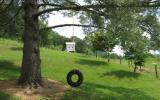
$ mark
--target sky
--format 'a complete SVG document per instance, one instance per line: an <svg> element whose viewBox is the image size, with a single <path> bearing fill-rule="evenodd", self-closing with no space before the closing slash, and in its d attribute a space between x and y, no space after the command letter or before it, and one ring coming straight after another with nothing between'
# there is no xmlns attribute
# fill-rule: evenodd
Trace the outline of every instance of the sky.
<svg viewBox="0 0 160 100"><path fill-rule="evenodd" d="M80 24L79 21L80 20L75 17L77 16L73 17L68 18L70 17L65 17L61 14L57 13L56 14L52 15L54 14L50 15L50 16L48 20L49 27L50 26L51 26L63 24L74 24L72 23L76 24ZM61 27L54 29L53 30L57 32L61 35L68 37L74 36L73 35L78 37L82 39L85 37L85 33L84 35L83 32L82 27L74 27L74 33L73 31L73 27L72 26L68 27ZM73 19L74 17L74 21L73 23Z"/></svg>
<svg viewBox="0 0 160 100"><path fill-rule="evenodd" d="M79 21L79 19L75 16L68 18L70 17L64 17L63 14L57 13L53 14L55 15L51 14L48 21L50 22L48 23L50 27L51 26L63 24L80 24ZM69 26L71 27L61 27L56 29L52 29L57 32L61 35L68 37L74 36L73 35L78 37L82 39L85 37L85 33L84 35L83 32L82 27L75 27ZM86 4L84 3L83 0L77 0L75 1L82 5ZM74 31L73 33L73 29L74 27ZM74 22L73 20L74 18Z"/></svg>
<svg viewBox="0 0 160 100"><path fill-rule="evenodd" d="M51 26L63 24L74 24L72 23L76 24L80 24L79 19L76 18L76 16L70 18L62 16L64 15L57 13L56 14L52 15L54 14L50 15L50 16L48 20L48 25ZM73 31L73 27L71 26L69 27L62 27L54 29L53 30L57 32L61 35L68 37L74 36L73 35L78 37L82 39L86 36L85 35L83 32L82 27L74 27L74 33ZM122 56L124 55L123 52L123 50L121 50L121 47L117 45L113 50L113 53L115 53ZM74 21L73 23L73 19L74 17Z"/></svg>
<svg viewBox="0 0 160 100"><path fill-rule="evenodd" d="M59 25L64 24L74 24L72 23L76 24L80 24L79 19L76 18L76 16L72 17L68 18L70 17L65 17L64 15L59 13L58 13L53 14L55 15L51 14L48 20L48 25L51 26ZM85 35L83 32L82 27L75 27L72 26L68 27L61 27L54 29L52 29L60 34L60 35L65 36L69 38L72 36L76 36L82 39L86 36ZM125 51L121 50L121 47L117 45L113 50L113 52L118 54L119 55L123 56L124 54L123 52ZM76 1L80 3L80 4L84 4L83 0L78 0ZM150 37L151 36L146 33L143 34L143 35L150 38ZM74 31L73 33L73 29L74 27ZM73 20L74 18L74 22Z"/></svg>

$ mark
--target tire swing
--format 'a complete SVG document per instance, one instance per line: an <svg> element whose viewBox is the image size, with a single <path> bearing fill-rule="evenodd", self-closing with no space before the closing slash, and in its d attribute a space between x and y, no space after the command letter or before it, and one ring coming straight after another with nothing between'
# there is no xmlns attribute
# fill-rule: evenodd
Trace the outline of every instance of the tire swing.
<svg viewBox="0 0 160 100"><path fill-rule="evenodd" d="M67 82L69 85L73 87L77 87L81 85L83 81L83 75L80 71L76 69L72 69L67 75ZM75 47L74 36L72 42L70 42L66 43L66 51L73 52L75 52ZM74 76L77 75L78 79L75 81L72 80L73 75ZM73 18L73 25L74 23L74 15L72 12ZM73 37L74 35L74 25L73 27Z"/></svg>
<svg viewBox="0 0 160 100"><path fill-rule="evenodd" d="M75 87L77 87L81 85L83 81L83 75L79 70L75 69L74 69L70 71L67 76L67 82L70 86ZM72 77L75 75L79 76L77 77L79 78L75 81L72 80Z"/></svg>

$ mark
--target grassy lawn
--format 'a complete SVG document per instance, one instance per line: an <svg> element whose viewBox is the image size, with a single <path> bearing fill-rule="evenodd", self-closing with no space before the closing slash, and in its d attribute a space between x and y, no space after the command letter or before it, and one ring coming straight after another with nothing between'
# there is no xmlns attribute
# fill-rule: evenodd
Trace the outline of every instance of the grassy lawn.
<svg viewBox="0 0 160 100"><path fill-rule="evenodd" d="M3 92L0 92L0 100L21 100L19 98L11 96Z"/></svg>
<svg viewBox="0 0 160 100"><path fill-rule="evenodd" d="M122 64L119 64L119 60L113 60L112 59L110 63L107 63L105 59L100 58L96 59L96 58L92 56L88 56L74 53L69 53L58 51L56 51L44 48L41 48L42 67L42 71L43 77L45 77L56 80L60 81L65 84L67 84L66 81L66 76L68 72L72 69L78 69L83 73L84 77L84 83L78 88L71 91L68 91L63 98L63 100L160 100L160 86L159 88L160 80L156 80L154 73L147 73L143 72L139 73L133 73L133 69L132 69L127 66L127 62L123 59ZM0 39L0 80L18 79L20 67L21 63L22 55L21 43L17 43L16 41L4 40ZM152 63L154 62L152 58L148 59L147 60L146 66L149 67L153 67ZM9 99L4 99L9 97L11 97L10 96L2 92L0 92L0 99L4 98L3 100L7 100Z"/></svg>

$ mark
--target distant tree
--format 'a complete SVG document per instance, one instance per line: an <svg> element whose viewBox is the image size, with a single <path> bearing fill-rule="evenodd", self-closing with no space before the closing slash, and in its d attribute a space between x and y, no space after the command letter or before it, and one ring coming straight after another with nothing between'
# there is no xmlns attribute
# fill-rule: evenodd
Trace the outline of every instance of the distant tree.
<svg viewBox="0 0 160 100"><path fill-rule="evenodd" d="M96 52L98 50L108 52L108 63L110 60L109 53L111 52L114 47L118 42L116 38L112 33L101 31L97 31L93 32L90 36L90 40L93 48Z"/></svg>
<svg viewBox="0 0 160 100"><path fill-rule="evenodd" d="M145 17L141 18L140 22L139 20L140 26L144 32L150 36L149 38L150 40L150 44L149 49L152 50L159 50L160 48L160 37L159 39L160 35L160 27L159 29L160 25L160 24L158 16L155 16L155 12L153 11L149 11L151 12L147 12Z"/></svg>
<svg viewBox="0 0 160 100"><path fill-rule="evenodd" d="M17 3L13 0L12 3L14 3L9 5L11 6L7 7L3 6L5 5L0 5L0 14L1 12L0 17L0 37L7 38L17 39L21 39L24 27L24 22L22 16L24 12L19 10L18 9L20 8ZM16 14L17 10L18 10L19 13L16 15L14 19L11 18ZM9 20L10 19L11 19L13 20Z"/></svg>
<svg viewBox="0 0 160 100"><path fill-rule="evenodd" d="M56 32L50 29L46 30L44 30L40 32L40 45L44 47L48 47L53 49L56 48L57 49L56 47L62 47L60 48L59 49L60 50L65 50L66 44L64 43L71 41L71 39L64 36L62 36ZM41 25L41 27L47 26L47 24L46 26L43 22Z"/></svg>
<svg viewBox="0 0 160 100"><path fill-rule="evenodd" d="M21 72L20 79L19 77L18 84L21 85L28 85L33 86L42 85L41 67L40 66L41 62L40 57L40 48L39 50L40 44L39 33L41 29L40 30L39 23L39 18L40 16L44 16L51 12L60 12L69 14L71 11L76 13L77 14L89 16L91 20L91 25L71 24L66 24L53 26L45 28L41 30L68 26L75 26L92 27L105 28L108 26L104 24L107 22L113 22L112 18L118 19L115 17L119 16L120 12L124 9L126 10L130 10L129 12L121 14L122 15L126 14L130 12L131 12L132 15L135 15L131 17L134 18L138 15L136 14L144 13L144 8L148 8L152 7L152 8L160 6L160 4L158 0L133 0L129 1L123 0L96 0L98 1L92 0L84 0L85 4L83 5L79 4L76 0L16 0L17 2L22 1L19 5L21 10L23 7L24 13L24 31L22 36L24 45L23 50L23 56ZM0 5L4 5L5 8L11 5L14 0L0 0ZM14 14L14 16L10 20L14 19L18 12ZM123 17L121 16L118 18L120 19Z"/></svg>
<svg viewBox="0 0 160 100"><path fill-rule="evenodd" d="M74 41L76 44L76 48L75 46L76 52L81 53L85 53L86 51L87 45L85 41L75 36L73 36L69 39L72 41L74 37Z"/></svg>
<svg viewBox="0 0 160 100"><path fill-rule="evenodd" d="M147 51L148 43L148 39L140 34L136 34L138 35L134 36L132 41L127 41L127 43L124 49L125 51L125 56L128 60L129 61L128 64L129 62L129 67L132 66L133 68L133 61L135 62L139 61L137 62L144 62L145 60L146 55L145 57L146 53L147 55L148 49ZM134 38L135 36L135 40Z"/></svg>

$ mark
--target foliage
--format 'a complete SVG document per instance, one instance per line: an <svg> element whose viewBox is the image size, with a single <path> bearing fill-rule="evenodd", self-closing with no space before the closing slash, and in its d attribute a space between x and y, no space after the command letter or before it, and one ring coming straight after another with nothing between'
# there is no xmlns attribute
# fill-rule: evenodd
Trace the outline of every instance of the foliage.
<svg viewBox="0 0 160 100"><path fill-rule="evenodd" d="M70 38L68 38L64 36L59 35L58 33L52 30L43 30L45 31L41 31L40 34L41 46L46 47L47 47L57 50L65 50L66 46L66 42L70 42L73 41L73 38L75 43L76 41L76 52L81 53L85 53L86 51L86 42L83 40L75 36ZM45 27L46 25L42 23L41 26L41 27Z"/></svg>
<svg viewBox="0 0 160 100"><path fill-rule="evenodd" d="M54 49L55 47L59 50L65 50L65 43L68 41L70 41L70 39L66 37L60 35L56 32L51 30L44 30L46 31L42 31L40 34L41 46L46 47L48 47Z"/></svg>
<svg viewBox="0 0 160 100"><path fill-rule="evenodd" d="M73 39L76 44L76 49L75 47L76 51L76 52L81 53L85 53L87 49L86 50L87 46L86 41L79 38L75 36L72 36L70 39L71 42Z"/></svg>
<svg viewBox="0 0 160 100"><path fill-rule="evenodd" d="M146 57L147 53L145 49L145 45L142 44L144 43L143 40L140 44L140 42L136 42L139 44L132 45L125 53L125 57L129 60L133 60L137 61L144 62Z"/></svg>
<svg viewBox="0 0 160 100"><path fill-rule="evenodd" d="M11 20L13 16L13 14L14 16L19 8L20 8L16 3L15 1L7 10L5 7L6 6L1 6L0 9L0 27L1 25L0 30L0 37L6 38L17 39L21 40L22 35L24 27L23 14L25 12L21 11L20 11L18 15L12 20Z"/></svg>
<svg viewBox="0 0 160 100"><path fill-rule="evenodd" d="M97 59L93 56L88 56L80 54L74 53L70 53L59 51L52 50L47 48L41 48L42 62L42 69L43 77L47 77L47 78L62 82L63 84L67 85L66 78L67 73L72 69L76 69L75 68L79 70L83 73L85 81L84 82L79 88L68 91L67 92L63 98L63 100L129 100L127 99L134 100L159 100L160 98L159 91L160 93L159 87L160 81L156 79L154 74L152 73L147 73L142 71L141 73L135 73L131 72L134 70L128 68L127 63L124 59L121 64L119 64L119 60L113 60L110 64L106 63L105 59L100 59L102 58ZM22 44L20 44L16 41L7 40L3 39L4 40L0 40L0 65L1 63L0 70L0 79L6 79L4 80L12 79L16 79L19 75L19 68L21 63L22 51L19 49L12 49L15 48L22 48ZM152 57L145 62L148 63L146 67L150 68L154 68L154 67L151 63L155 61ZM1 99L5 100L6 96L8 97L9 96L3 93L1 91L0 94ZM1 65L5 65L5 63L8 67ZM8 63L9 62L12 64L8 65ZM7 62L2 62L5 60Z"/></svg>
<svg viewBox="0 0 160 100"><path fill-rule="evenodd" d="M110 52L117 43L117 41L113 34L108 32L100 31L97 31L93 32L93 33L89 35L89 41L91 42L92 46L92 47L94 50L109 51Z"/></svg>
<svg viewBox="0 0 160 100"><path fill-rule="evenodd" d="M154 50L159 50L160 46L160 37L159 39L160 35L160 28L159 30L160 24L158 16L155 15L154 12L148 12L145 17L141 18L140 22L141 24L141 26L144 32L148 33L150 37L150 44L149 49Z"/></svg>
<svg viewBox="0 0 160 100"><path fill-rule="evenodd" d="M142 45L144 45L139 42L134 43L132 38L134 37L134 39L138 36L142 36L142 34L140 35L136 33L143 33L140 26L138 26L137 20L141 15L145 15L147 11L151 10L145 7L155 7L159 6L159 1L157 0L129 0L131 1L123 0L120 1L116 0L85 0L84 2L89 5L82 5L77 2L73 0L38 0L19 0L22 2L19 5L23 7L25 12L24 17L24 26L23 39L22 39L24 43L22 66L22 72L20 78L18 82L21 86L27 83L33 84L32 83L41 85L42 80L40 67L41 59L40 61L39 39L40 34L39 33L39 24L38 26L39 18L40 16L47 17L48 13L54 11L62 13L64 12L62 11L70 13L72 11L77 13L75 14L84 14L84 17L80 17L83 18L88 18L88 20L91 20L91 25L95 25L99 27L100 28L109 28L109 31L105 32L108 35L97 35L96 34L95 39L93 39L94 49L102 50L105 51L109 51L113 48L116 43L111 39L108 38L113 37L108 34L116 34L116 39L114 36L114 40L115 40L119 39L119 43L126 51L127 49L132 47L137 53L136 54L142 53L140 49L142 47L138 47L138 49L135 49L135 47L139 43ZM4 30L9 33L14 32L12 33L16 33L14 26L15 24L14 22L13 24L9 24L13 26L13 27L9 26L9 30ZM48 33L47 35L43 35L44 39L43 43L46 44L50 44L50 42L46 41L48 37L49 39L50 37ZM12 1L4 0L2 0L6 3L2 6L7 5L11 5L7 3L10 2L12 6ZM13 13L15 16L15 12L8 12L9 16L9 17L13 18ZM61 27L62 26L68 26L66 25L60 25L58 26L54 26L49 28ZM156 37L154 39L159 42L159 39ZM157 35L154 31L155 36L159 36L160 35ZM128 36L131 38L124 38ZM78 26L84 26L82 25L75 25ZM34 73L34 74L30 73L30 71ZM98 41L100 43L98 46ZM39 3L43 3L44 4L39 4ZM13 36L10 33L9 35ZM127 33L131 33L131 35L129 34ZM94 40L99 40L97 41ZM112 40L111 42L109 41Z"/></svg>

